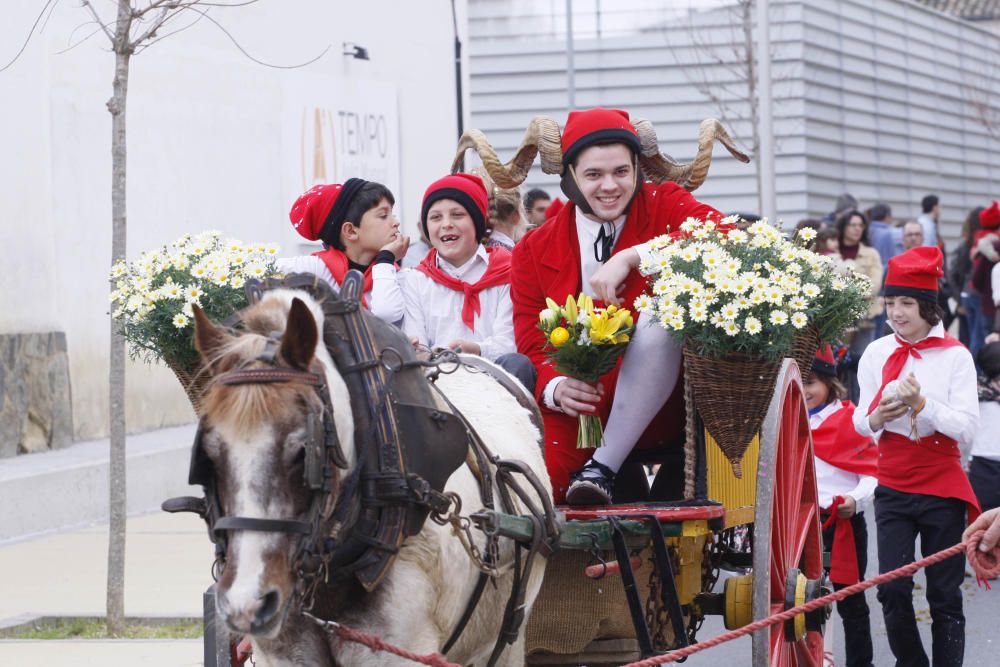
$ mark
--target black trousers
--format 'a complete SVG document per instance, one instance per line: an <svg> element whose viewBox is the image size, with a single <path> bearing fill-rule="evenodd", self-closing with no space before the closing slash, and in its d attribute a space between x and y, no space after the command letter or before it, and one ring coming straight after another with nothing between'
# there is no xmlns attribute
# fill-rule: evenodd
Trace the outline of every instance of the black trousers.
<svg viewBox="0 0 1000 667"><path fill-rule="evenodd" d="M966 506L962 500L902 492L879 485L874 494L880 574L915 561L915 541L919 534L922 555L926 556L952 546L960 541L965 526ZM932 621L932 657L934 667L961 666L964 657L965 625L961 587L964 577L964 556L960 554L926 568L927 595ZM919 635L912 599L914 585L911 576L879 585L877 597L882 605L888 639L898 667L924 667L930 664Z"/></svg>
<svg viewBox="0 0 1000 667"><path fill-rule="evenodd" d="M847 667L873 667L873 646L870 625L870 612L864 592L857 593L837 602L837 610L842 619L845 633L845 654ZM868 536L866 523L863 513L859 512L850 519L854 534L857 560L860 579L864 580L867 564ZM824 551L832 552L835 530L835 524L823 530ZM848 586L843 584L834 584L834 590L840 590ZM820 521L825 522L829 515L822 513Z"/></svg>
<svg viewBox="0 0 1000 667"><path fill-rule="evenodd" d="M974 456L970 458L969 469L969 480L984 512L1000 506L1000 461Z"/></svg>

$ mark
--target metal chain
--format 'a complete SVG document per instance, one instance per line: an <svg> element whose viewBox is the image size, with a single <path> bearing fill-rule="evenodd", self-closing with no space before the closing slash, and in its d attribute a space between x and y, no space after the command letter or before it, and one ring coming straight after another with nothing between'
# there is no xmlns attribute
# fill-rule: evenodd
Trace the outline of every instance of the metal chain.
<svg viewBox="0 0 1000 667"><path fill-rule="evenodd" d="M499 553L498 540L493 537L488 536L487 543L487 549L493 564L484 559L482 552L476 544L471 531L472 522L469 517L461 515L461 499L455 492L448 492L443 495L448 499L451 510L446 514L442 512L432 511L429 515L432 521L442 526L451 525L453 534L457 537L473 563L480 571L492 577L499 577L502 573L502 569L495 564L499 563Z"/></svg>

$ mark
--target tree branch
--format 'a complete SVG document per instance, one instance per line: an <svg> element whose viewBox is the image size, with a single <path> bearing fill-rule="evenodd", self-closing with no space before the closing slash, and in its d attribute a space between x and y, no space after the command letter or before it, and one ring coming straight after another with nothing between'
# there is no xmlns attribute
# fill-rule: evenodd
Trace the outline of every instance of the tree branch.
<svg viewBox="0 0 1000 667"><path fill-rule="evenodd" d="M18 52L14 56L7 64L0 68L1 73L10 67L18 60L25 50L31 38L42 19L46 11L56 0L47 0L32 25L30 30Z"/></svg>
<svg viewBox="0 0 1000 667"><path fill-rule="evenodd" d="M96 10L91 3L90 0L81 0L83 7L87 9L93 16L95 21L102 29L109 40L113 49L115 45L115 36L110 31L107 26L102 20Z"/></svg>

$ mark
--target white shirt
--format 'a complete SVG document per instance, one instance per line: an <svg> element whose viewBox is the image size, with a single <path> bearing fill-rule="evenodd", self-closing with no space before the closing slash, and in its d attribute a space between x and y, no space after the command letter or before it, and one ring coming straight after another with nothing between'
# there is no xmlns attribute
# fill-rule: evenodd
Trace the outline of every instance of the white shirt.
<svg viewBox="0 0 1000 667"><path fill-rule="evenodd" d="M494 361L501 355L515 352L512 303L510 297L510 285L506 284L487 288L479 293L480 312L474 319L475 330L470 330L462 320L461 314L464 302L464 294L439 284L416 269L405 269L400 274L400 283L405 309L402 328L407 335L416 337L420 343L430 347L445 346L458 338L479 343L484 358ZM475 254L464 266L456 267L438 257L437 266L453 277L468 283L476 283L488 269L489 255L481 244Z"/></svg>
<svg viewBox="0 0 1000 667"><path fill-rule="evenodd" d="M997 262L991 270L991 285L994 303L996 304L999 299L1000 301L1000 262ZM988 323L987 331L991 331L994 323Z"/></svg>
<svg viewBox="0 0 1000 667"><path fill-rule="evenodd" d="M878 483L876 478L872 476L861 475L833 466L816 455L815 464L819 508L829 508L836 496L849 496L855 500L860 511L862 502L871 497ZM815 414L810 416L810 429L816 429L829 417L841 409L843 405L838 401L834 401Z"/></svg>
<svg viewBox="0 0 1000 667"><path fill-rule="evenodd" d="M971 455L996 461L1000 461L1000 404L994 401L980 402L979 406L981 418L980 425L972 444Z"/></svg>
<svg viewBox="0 0 1000 667"><path fill-rule="evenodd" d="M371 313L380 319L391 324L398 325L404 316L404 304L403 297L397 282L397 271L395 265L390 263L381 263L373 266L371 271L373 282L372 290L363 295ZM277 270L286 273L312 273L329 284L335 292L339 294L340 288L324 262L317 256L308 255L289 258L277 259Z"/></svg>
<svg viewBox="0 0 1000 667"><path fill-rule="evenodd" d="M956 440L961 444L969 444L974 440L980 420L976 371L971 355L965 347L959 346L919 350L921 360L909 355L898 377L900 381L913 371L921 387L921 393L926 399L926 405L917 417L917 437L925 437L937 432ZM882 431L872 431L867 415L868 407L881 386L882 368L891 355L899 346L893 333L871 343L860 359L857 377L860 388L858 407L854 416L855 429L859 434L879 439ZM884 429L908 437L910 433L910 412L885 424ZM944 327L939 323L930 330L928 337L944 337Z"/></svg>

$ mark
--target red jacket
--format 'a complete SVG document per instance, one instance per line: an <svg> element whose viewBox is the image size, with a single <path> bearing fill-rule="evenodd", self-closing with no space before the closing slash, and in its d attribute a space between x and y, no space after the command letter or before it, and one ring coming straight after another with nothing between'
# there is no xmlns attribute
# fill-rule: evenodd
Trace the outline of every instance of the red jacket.
<svg viewBox="0 0 1000 667"><path fill-rule="evenodd" d="M511 293L515 335L518 351L532 360L538 372L536 395L544 417L547 466L551 475L556 502L563 500L570 472L582 466L591 455L593 450L576 450L577 419L543 407L542 396L546 385L559 374L547 361L544 335L538 328L538 314L546 307L545 298L549 297L560 303L581 291L579 244L575 223L576 207L570 202L553 218L540 227L529 232L515 247L513 253ZM624 250L660 235L678 230L681 223L689 217L723 217L717 210L696 200L691 194L673 182L661 184L645 183L632 204L614 252ZM679 384L662 412L653 422L640 441L639 446L654 446L673 437L683 429L683 385ZM646 287L646 280L637 272L632 272L626 281L621 301L629 308ZM618 372L616 368L601 379L607 393L597 409L603 421L607 420Z"/></svg>

